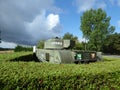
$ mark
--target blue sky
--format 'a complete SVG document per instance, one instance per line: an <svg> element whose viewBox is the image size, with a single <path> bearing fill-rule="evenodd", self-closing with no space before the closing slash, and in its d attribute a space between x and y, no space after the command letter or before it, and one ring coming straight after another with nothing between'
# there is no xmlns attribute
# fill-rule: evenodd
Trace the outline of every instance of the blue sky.
<svg viewBox="0 0 120 90"><path fill-rule="evenodd" d="M85 9L83 10L81 9L79 12L80 6L78 6L79 5L79 1L83 2L81 1L83 0L72 0L71 2L67 0L66 1L62 0L58 0L56 5L58 5L63 11L63 12L60 17L61 17L61 22L63 26L63 33L68 32L69 32L81 38L82 33L79 28L80 26L80 16L82 16L85 11L90 9L91 8L95 9L100 8L102 8L105 12L106 10L107 16L110 16L111 18L111 22L110 20L111 25L115 26L116 28L115 32L116 32L120 33L120 3L119 5L120 1L120 0L84 0L85 4L86 3L85 5L89 5L87 3L87 1L94 1L90 4L94 4L88 8L86 7L88 6L83 6ZM101 5L99 5L99 1L100 1ZM84 4L80 4L82 8L82 5L84 5ZM76 4L77 1L78 3L78 4L77 6ZM98 6L96 5L97 3L98 5ZM64 4L62 3L65 2Z"/></svg>
<svg viewBox="0 0 120 90"><path fill-rule="evenodd" d="M82 35L82 33L79 28L80 28L80 16L82 16L83 12L92 8L94 9L101 8L105 11L106 11L107 15L111 17L111 25L115 26L116 30L114 31L120 33L120 0L11 0L0 0L0 28L2 32L1 34L2 40L2 44L1 42L0 47L14 47L17 45L15 44L35 45L38 41L42 39L46 39L57 36L61 37L66 33L68 32L78 37L81 42L83 40Z"/></svg>
<svg viewBox="0 0 120 90"><path fill-rule="evenodd" d="M78 36L78 38L81 34L81 32L79 28L80 26L80 17L81 13L78 13L77 10L76 6L73 4L74 3L66 0L66 2L63 0L59 0L56 5L58 5L63 11L60 15L60 17L61 21L60 19L62 26L63 31L62 29L62 33L64 36L64 33L69 32L74 35ZM64 2L66 3L63 3Z"/></svg>

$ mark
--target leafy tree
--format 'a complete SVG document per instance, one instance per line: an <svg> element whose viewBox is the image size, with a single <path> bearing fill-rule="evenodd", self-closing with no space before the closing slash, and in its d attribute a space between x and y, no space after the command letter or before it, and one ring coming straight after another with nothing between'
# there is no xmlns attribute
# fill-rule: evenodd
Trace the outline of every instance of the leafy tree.
<svg viewBox="0 0 120 90"><path fill-rule="evenodd" d="M64 34L63 39L68 39L76 41L78 41L78 37L73 35L74 34L71 34L68 32Z"/></svg>
<svg viewBox="0 0 120 90"><path fill-rule="evenodd" d="M44 48L44 43L45 41L44 40L40 40L37 45L37 48L42 49Z"/></svg>
<svg viewBox="0 0 120 90"><path fill-rule="evenodd" d="M101 9L94 10L92 9L90 10L89 10L83 13L83 16L81 16L81 22L80 29L83 33L83 37L87 39L85 40L88 40L88 44L89 48L90 49L94 50L99 51L102 49L102 44L106 37L108 35L114 32L115 28L115 27L110 25L110 19L112 18L108 17L107 16L106 12Z"/></svg>
<svg viewBox="0 0 120 90"><path fill-rule="evenodd" d="M83 44L79 42L76 42L75 47L72 49L79 50L83 50L84 48Z"/></svg>
<svg viewBox="0 0 120 90"><path fill-rule="evenodd" d="M120 54L120 33L116 33L114 34L108 35L106 39L104 40L103 49L104 54L105 53L116 54Z"/></svg>
<svg viewBox="0 0 120 90"><path fill-rule="evenodd" d="M79 42L78 37L73 35L74 34L71 34L68 32L64 34L63 39L67 39L74 40L75 41L75 45L73 49L78 50L82 50L83 48L83 47L82 43Z"/></svg>

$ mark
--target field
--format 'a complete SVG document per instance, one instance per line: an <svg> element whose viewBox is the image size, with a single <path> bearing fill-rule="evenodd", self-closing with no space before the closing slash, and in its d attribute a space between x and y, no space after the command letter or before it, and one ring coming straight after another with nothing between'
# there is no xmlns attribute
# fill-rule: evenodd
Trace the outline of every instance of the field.
<svg viewBox="0 0 120 90"><path fill-rule="evenodd" d="M0 54L0 90L120 90L120 58L110 58L104 57L104 61L102 62L98 62L86 64L59 64L41 63L33 61L37 58L34 58L32 52L18 52L16 53L12 53Z"/></svg>

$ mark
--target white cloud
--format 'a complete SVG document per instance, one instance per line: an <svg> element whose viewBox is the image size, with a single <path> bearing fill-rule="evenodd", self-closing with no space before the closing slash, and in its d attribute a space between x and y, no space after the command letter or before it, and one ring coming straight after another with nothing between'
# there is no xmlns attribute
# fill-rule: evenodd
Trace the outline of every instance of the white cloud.
<svg viewBox="0 0 120 90"><path fill-rule="evenodd" d="M120 0L117 1L119 6L120 6Z"/></svg>
<svg viewBox="0 0 120 90"><path fill-rule="evenodd" d="M52 14L55 13L61 12L61 9L56 7L54 4L54 0L11 0L0 0L0 28L2 28L2 39L3 41L14 42L20 44L25 44L32 45L37 43L38 39L45 39L52 36L59 34L60 34L61 27L60 26L60 22L59 15L57 14Z"/></svg>
<svg viewBox="0 0 120 90"><path fill-rule="evenodd" d="M16 43L2 41L0 44L0 47L5 48L14 48L18 45L14 44Z"/></svg>
<svg viewBox="0 0 120 90"><path fill-rule="evenodd" d="M51 30L57 25L60 23L59 19L59 15L49 14L47 17L47 19L48 29Z"/></svg>
<svg viewBox="0 0 120 90"><path fill-rule="evenodd" d="M120 6L120 0L109 0L112 5L116 5Z"/></svg>
<svg viewBox="0 0 120 90"><path fill-rule="evenodd" d="M116 23L118 23L118 27L120 27L120 20Z"/></svg>
<svg viewBox="0 0 120 90"><path fill-rule="evenodd" d="M100 1L96 0L76 0L76 2L75 3L78 8L78 13L88 10L92 8L103 8L103 10L106 6L106 2L105 4L104 0Z"/></svg>
<svg viewBox="0 0 120 90"><path fill-rule="evenodd" d="M97 4L97 8L103 8L103 10L106 6L105 2L100 2L98 3Z"/></svg>
<svg viewBox="0 0 120 90"><path fill-rule="evenodd" d="M40 14L41 15L36 16L36 18L31 22L24 23L26 24L25 27L26 25L26 30L29 31L29 32L33 38L33 40L37 40L44 39L51 37L53 37L59 35L60 31L59 28L60 30L60 24L59 15L57 14L49 14L47 17L45 12L45 11Z"/></svg>
<svg viewBox="0 0 120 90"><path fill-rule="evenodd" d="M91 9L94 5L96 1L97 0L76 0L76 4L78 8L78 12L86 11L87 10Z"/></svg>
<svg viewBox="0 0 120 90"><path fill-rule="evenodd" d="M110 0L111 4L113 5L115 0Z"/></svg>

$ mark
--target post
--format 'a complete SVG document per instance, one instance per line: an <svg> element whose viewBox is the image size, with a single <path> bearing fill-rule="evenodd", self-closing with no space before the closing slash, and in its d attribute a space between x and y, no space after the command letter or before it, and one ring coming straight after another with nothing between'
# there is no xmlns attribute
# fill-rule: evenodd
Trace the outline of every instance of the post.
<svg viewBox="0 0 120 90"><path fill-rule="evenodd" d="M85 52L86 50L86 38L85 40Z"/></svg>
<svg viewBox="0 0 120 90"><path fill-rule="evenodd" d="M33 53L37 52L36 51L36 46L33 46Z"/></svg>
<svg viewBox="0 0 120 90"><path fill-rule="evenodd" d="M102 56L102 52L97 52L97 61L102 61L103 60Z"/></svg>

